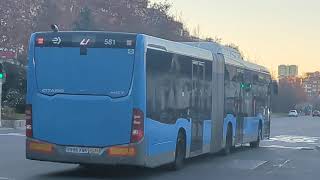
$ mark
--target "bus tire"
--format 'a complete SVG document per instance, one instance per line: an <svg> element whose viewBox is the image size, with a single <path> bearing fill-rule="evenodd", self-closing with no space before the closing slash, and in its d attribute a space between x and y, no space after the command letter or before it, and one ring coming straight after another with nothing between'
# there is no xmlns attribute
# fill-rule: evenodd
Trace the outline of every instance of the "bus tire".
<svg viewBox="0 0 320 180"><path fill-rule="evenodd" d="M174 161L171 165L170 169L173 170L178 170L182 168L183 167L186 155L186 138L185 134L181 129L178 134L176 145L175 159Z"/></svg>
<svg viewBox="0 0 320 180"><path fill-rule="evenodd" d="M225 149L224 147L222 154L223 152L223 156L224 154L225 156L230 154L233 148L232 141L233 138L232 127L231 125L228 125L226 138L226 142Z"/></svg>
<svg viewBox="0 0 320 180"><path fill-rule="evenodd" d="M250 143L250 147L254 148L258 148L260 146L260 142L262 138L262 128L261 123L259 123L258 134L257 141L253 142Z"/></svg>

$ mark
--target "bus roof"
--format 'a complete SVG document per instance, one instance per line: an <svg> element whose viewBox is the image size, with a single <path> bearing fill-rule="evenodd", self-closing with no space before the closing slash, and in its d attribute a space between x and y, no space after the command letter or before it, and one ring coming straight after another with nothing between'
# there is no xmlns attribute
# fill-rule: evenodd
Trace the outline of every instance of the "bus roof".
<svg viewBox="0 0 320 180"><path fill-rule="evenodd" d="M236 66L255 71L263 73L270 74L269 70L266 67L256 64L244 60L240 52L237 50L233 48L224 46L220 44L213 42L185 42L185 44L186 44L206 49L210 51L214 54L219 54L217 53L223 54L224 58L225 58L226 64L228 64Z"/></svg>
<svg viewBox="0 0 320 180"><path fill-rule="evenodd" d="M191 46L183 43L175 42L163 39L150 36L146 35L142 35L145 37L146 45L148 48L155 49L168 52L192 57L201 59L213 61L213 56L211 52L205 49L196 47L195 46Z"/></svg>
<svg viewBox="0 0 320 180"><path fill-rule="evenodd" d="M137 35L137 33L124 32L108 31L60 31L56 32L50 31L39 31L37 32L32 33L35 34L43 34L50 33L48 34L53 33L101 33L116 34L134 35Z"/></svg>

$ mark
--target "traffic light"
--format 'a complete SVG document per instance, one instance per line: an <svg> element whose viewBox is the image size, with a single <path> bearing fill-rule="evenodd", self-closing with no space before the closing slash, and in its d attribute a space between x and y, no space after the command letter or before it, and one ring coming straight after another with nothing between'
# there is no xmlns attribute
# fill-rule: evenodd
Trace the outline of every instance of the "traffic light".
<svg viewBox="0 0 320 180"><path fill-rule="evenodd" d="M0 63L0 79L3 79L4 77L4 72L2 63Z"/></svg>
<svg viewBox="0 0 320 180"><path fill-rule="evenodd" d="M6 75L3 64L1 62L0 64L0 78L2 81L3 83L5 81Z"/></svg>
<svg viewBox="0 0 320 180"><path fill-rule="evenodd" d="M251 90L252 86L252 84L250 83L240 83L240 88L245 90L249 90L247 91Z"/></svg>

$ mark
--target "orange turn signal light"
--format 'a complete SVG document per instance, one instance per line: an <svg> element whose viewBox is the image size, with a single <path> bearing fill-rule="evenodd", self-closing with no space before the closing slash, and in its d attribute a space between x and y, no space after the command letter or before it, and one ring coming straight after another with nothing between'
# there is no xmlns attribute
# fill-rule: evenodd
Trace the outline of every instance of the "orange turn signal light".
<svg viewBox="0 0 320 180"><path fill-rule="evenodd" d="M29 149L32 151L42 152L47 153L51 153L53 150L53 145L44 143L32 142L30 142L29 145Z"/></svg>
<svg viewBox="0 0 320 180"><path fill-rule="evenodd" d="M108 155L113 156L135 156L136 154L136 149L133 147L112 147L107 150L108 154Z"/></svg>

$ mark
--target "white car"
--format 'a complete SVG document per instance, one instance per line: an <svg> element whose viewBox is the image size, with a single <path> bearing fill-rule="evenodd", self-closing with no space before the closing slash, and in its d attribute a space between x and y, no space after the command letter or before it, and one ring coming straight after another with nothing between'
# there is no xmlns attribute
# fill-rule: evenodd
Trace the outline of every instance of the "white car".
<svg viewBox="0 0 320 180"><path fill-rule="evenodd" d="M298 117L298 114L297 110L290 110L288 114L289 117Z"/></svg>

